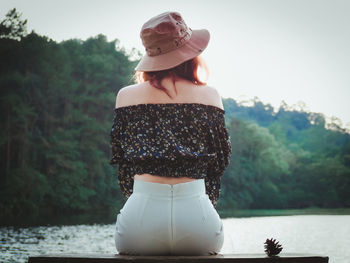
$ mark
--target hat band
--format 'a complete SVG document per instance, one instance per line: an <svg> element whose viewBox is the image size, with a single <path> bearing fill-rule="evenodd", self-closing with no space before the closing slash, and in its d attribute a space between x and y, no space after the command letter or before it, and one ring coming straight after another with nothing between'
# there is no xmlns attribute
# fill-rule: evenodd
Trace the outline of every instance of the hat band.
<svg viewBox="0 0 350 263"><path fill-rule="evenodd" d="M167 53L181 47L182 46L190 39L192 34L192 29L188 27L183 37L174 39L174 40L163 45L158 47L150 48L146 48L147 55L151 57Z"/></svg>

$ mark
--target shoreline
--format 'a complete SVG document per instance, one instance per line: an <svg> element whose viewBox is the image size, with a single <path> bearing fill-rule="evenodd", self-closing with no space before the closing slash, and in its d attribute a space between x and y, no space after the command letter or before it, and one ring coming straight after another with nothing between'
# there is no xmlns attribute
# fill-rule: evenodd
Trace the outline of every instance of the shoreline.
<svg viewBox="0 0 350 263"><path fill-rule="evenodd" d="M273 216L281 216L304 215L350 215L350 208L302 208L300 209L246 209L218 210L220 217L225 218L235 217L238 218L250 217Z"/></svg>
<svg viewBox="0 0 350 263"><path fill-rule="evenodd" d="M13 219L6 222L0 222L0 228L5 227L9 227L20 228L25 227L52 226L82 225L111 224L115 223L117 212L114 214L99 213L91 214L86 214L66 215L50 218L26 218L24 221L23 218ZM302 209L229 209L217 210L222 219L229 218L243 218L258 217L281 216L304 215L350 215L350 208L304 208Z"/></svg>

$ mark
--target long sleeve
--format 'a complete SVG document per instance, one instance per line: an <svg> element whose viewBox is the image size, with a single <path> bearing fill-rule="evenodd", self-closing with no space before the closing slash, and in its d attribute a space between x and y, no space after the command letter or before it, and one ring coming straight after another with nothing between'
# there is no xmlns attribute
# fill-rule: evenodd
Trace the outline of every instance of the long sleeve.
<svg viewBox="0 0 350 263"><path fill-rule="evenodd" d="M123 150L121 146L121 134L123 122L122 117L119 111L115 111L112 128L110 132L110 146L112 154L112 156L110 160L110 164L117 164L121 162L123 157Z"/></svg>
<svg viewBox="0 0 350 263"><path fill-rule="evenodd" d="M133 186L133 178L128 175L129 166L125 161L124 155L124 151L122 145L122 140L125 128L124 121L122 112L119 108L114 110L115 113L113 121L112 128L110 132L110 144L112 155L109 163L112 165L118 164L118 182L123 195L127 198L132 194Z"/></svg>
<svg viewBox="0 0 350 263"><path fill-rule="evenodd" d="M232 152L231 145L230 137L228 133L228 129L226 128L225 123L224 114L219 114L213 123L212 127L210 130L210 140L212 143L212 149L216 155L211 162L208 168L207 176L206 181L207 192L215 208L216 207L221 191L221 177L228 166L230 162L230 157Z"/></svg>

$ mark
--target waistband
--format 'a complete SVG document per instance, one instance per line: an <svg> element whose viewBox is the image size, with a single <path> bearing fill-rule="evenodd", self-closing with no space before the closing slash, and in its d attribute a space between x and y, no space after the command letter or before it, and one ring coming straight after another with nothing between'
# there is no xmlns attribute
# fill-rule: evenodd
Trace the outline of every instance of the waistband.
<svg viewBox="0 0 350 263"><path fill-rule="evenodd" d="M161 196L171 197L172 196L189 196L205 194L206 192L204 179L198 179L193 181L175 184L174 185L159 183L149 182L135 179L133 187L133 193L143 193L148 195Z"/></svg>

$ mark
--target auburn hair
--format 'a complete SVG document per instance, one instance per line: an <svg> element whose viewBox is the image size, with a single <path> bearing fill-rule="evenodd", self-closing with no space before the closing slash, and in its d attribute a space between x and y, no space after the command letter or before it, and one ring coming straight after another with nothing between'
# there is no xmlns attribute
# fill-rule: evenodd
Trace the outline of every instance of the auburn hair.
<svg viewBox="0 0 350 263"><path fill-rule="evenodd" d="M167 93L168 96L171 97L166 88L161 84L162 80L166 77L171 77L175 88L175 92L177 93L175 84L176 80L180 78L188 80L197 85L205 85L207 83L199 79L198 72L199 67L203 68L206 74L206 80L208 77L208 68L204 61L201 57L198 56L194 58L184 62L177 66L169 69L158 71L146 71L148 72L137 71L136 74L137 81L140 83L142 82L149 81L152 86L158 89L162 90Z"/></svg>

